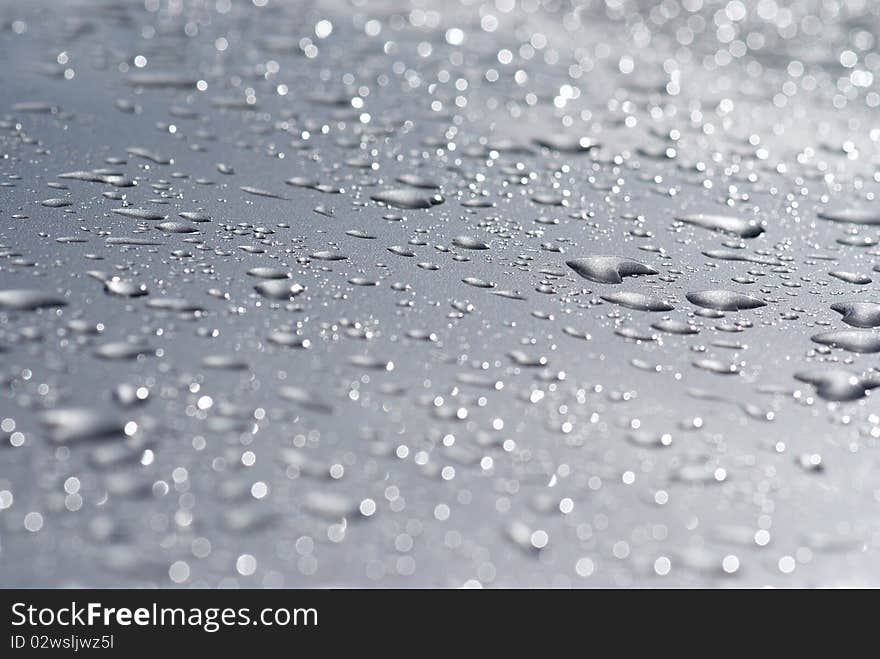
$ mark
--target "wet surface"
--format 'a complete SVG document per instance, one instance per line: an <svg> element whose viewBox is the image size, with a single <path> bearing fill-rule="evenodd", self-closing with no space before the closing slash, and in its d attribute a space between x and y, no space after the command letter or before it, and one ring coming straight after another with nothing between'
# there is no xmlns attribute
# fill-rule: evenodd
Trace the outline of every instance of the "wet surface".
<svg viewBox="0 0 880 659"><path fill-rule="evenodd" d="M565 3L504 0L431 8L430 3L113 2L0 3L0 57L5 63L0 134L0 584L74 586L749 586L880 585L880 475L877 353L880 347L878 162L876 30L880 17L872 3L680 0Z"/></svg>

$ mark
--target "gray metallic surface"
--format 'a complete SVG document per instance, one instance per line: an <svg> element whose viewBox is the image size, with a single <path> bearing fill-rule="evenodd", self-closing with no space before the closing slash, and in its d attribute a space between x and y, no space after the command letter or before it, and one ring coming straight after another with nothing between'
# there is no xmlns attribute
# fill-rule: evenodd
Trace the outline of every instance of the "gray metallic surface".
<svg viewBox="0 0 880 659"><path fill-rule="evenodd" d="M137 2L0 3L0 155L0 581L1 585L213 587L390 586L757 586L878 585L880 415L870 390L880 384L877 280L878 170L876 7L864 2L717 2L710 0L454 3Z"/></svg>

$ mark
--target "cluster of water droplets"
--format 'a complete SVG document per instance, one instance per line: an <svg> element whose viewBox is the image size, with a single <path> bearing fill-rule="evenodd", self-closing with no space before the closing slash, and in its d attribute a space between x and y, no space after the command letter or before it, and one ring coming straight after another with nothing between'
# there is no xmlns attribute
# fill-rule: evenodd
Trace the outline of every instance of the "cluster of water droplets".
<svg viewBox="0 0 880 659"><path fill-rule="evenodd" d="M497 2L428 9L416 2L377 12L366 3L189 2L104 3L96 9L0 7L0 49L13 64L0 117L0 574L5 584L274 586L333 585L552 586L699 584L873 584L880 482L873 469L880 423L870 392L880 386L880 299L876 287L880 133L872 124L873 33L866 27L876 14L756 2L589 3L572 12L555 3ZM827 50L808 50L817 19L828 25Z"/></svg>

